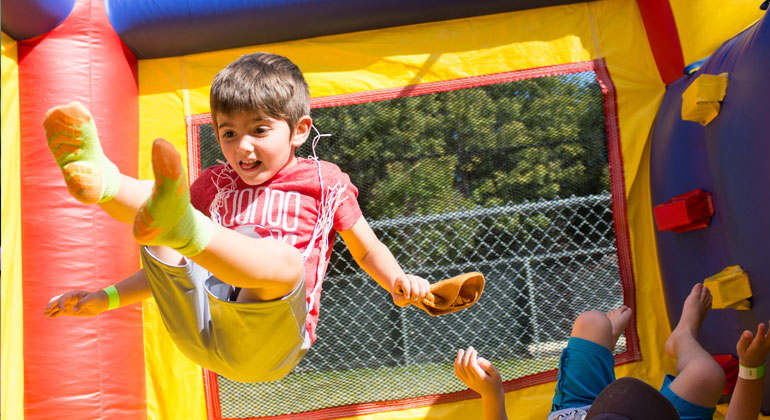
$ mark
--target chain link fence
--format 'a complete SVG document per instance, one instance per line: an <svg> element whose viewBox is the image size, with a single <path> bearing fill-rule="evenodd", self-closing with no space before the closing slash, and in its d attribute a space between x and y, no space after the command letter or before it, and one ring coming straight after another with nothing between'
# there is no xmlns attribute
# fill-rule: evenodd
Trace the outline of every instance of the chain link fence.
<svg viewBox="0 0 770 420"><path fill-rule="evenodd" d="M571 329L571 321L582 311L592 309L607 311L623 303L614 243L612 239L611 195L605 194L419 217L376 221L371 224L378 235L400 258L401 263L413 273L434 281L468 271L481 271L487 280L484 294L476 305L464 311L439 317L431 317L415 307L399 308L392 304L390 296L356 266L341 241L335 241L336 263L325 279L317 341L295 371L282 381L260 384L242 384L220 377L219 384L224 418L251 417L256 411L261 416L281 414L352 404L400 399L459 391L466 387L454 377L451 363L458 348L474 345L482 355L498 365L505 381L557 368L558 352L565 346ZM428 239L438 248L457 241L465 244L462 258L406 256L414 241L425 241L425 237L414 232L437 232L441 233ZM493 227L510 223L511 219L541 217L551 221L533 230L524 230L518 235L498 235ZM582 225L590 225L589 236L563 242L564 233ZM493 246L476 247L474 238ZM593 247L582 246L581 240L593 242ZM533 242L531 248L523 246L528 240Z"/></svg>
<svg viewBox="0 0 770 420"><path fill-rule="evenodd" d="M606 311L620 305L623 299L616 250L604 123L603 96L593 71L482 86L396 99L312 110L316 126L335 136L323 139L315 152L323 159L337 163L359 188L359 204L373 229L407 272L435 281L470 271L479 271L486 277L486 289L475 307L435 318L414 307L397 308L389 295L358 267L338 236L323 288L317 340L299 366L283 380L268 383L244 384L218 377L220 407L223 418L254 418L306 412L333 407L451 393L467 388L454 376L452 365L457 349L472 345L499 368L505 382L556 369L561 348L566 345L572 322L580 312L591 309ZM219 153L210 125L199 126L202 168L214 162ZM296 154L302 156L313 155L309 140ZM615 352L624 352L623 341Z"/></svg>

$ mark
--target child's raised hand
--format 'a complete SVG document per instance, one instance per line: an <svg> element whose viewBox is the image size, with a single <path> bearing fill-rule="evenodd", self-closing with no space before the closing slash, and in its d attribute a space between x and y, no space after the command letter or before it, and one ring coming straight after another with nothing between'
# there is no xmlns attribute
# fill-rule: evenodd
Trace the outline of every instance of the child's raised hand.
<svg viewBox="0 0 770 420"><path fill-rule="evenodd" d="M483 358L478 357L477 351L471 346L465 351L459 350L454 364L454 368L456 376L471 389L477 392L483 396L489 396L503 392L501 376L497 370L490 362Z"/></svg>
<svg viewBox="0 0 770 420"><path fill-rule="evenodd" d="M756 367L765 363L766 357L770 349L770 335L768 332L768 326L761 322L758 326L756 336L749 330L744 331L736 344L736 348L739 358L739 363L747 367Z"/></svg>
<svg viewBox="0 0 770 420"><path fill-rule="evenodd" d="M423 299L430 292L430 285L428 281L420 277L407 274L397 277L395 280L391 294L395 304L400 307L404 307Z"/></svg>
<svg viewBox="0 0 770 420"><path fill-rule="evenodd" d="M81 317L96 316L108 309L108 300L106 295L103 291L92 292L88 292L80 290L73 290L62 295L56 296L49 301L44 311L44 315L53 318L63 315Z"/></svg>

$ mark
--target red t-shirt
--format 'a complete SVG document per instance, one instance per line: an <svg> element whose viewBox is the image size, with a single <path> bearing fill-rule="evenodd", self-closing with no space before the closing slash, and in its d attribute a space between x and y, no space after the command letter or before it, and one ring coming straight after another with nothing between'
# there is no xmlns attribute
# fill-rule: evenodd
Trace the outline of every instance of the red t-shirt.
<svg viewBox="0 0 770 420"><path fill-rule="evenodd" d="M219 165L206 169L191 186L191 201L194 207L223 226L251 236L260 238L271 237L291 244L303 253L307 301L312 304L306 320L306 327L312 343L316 338L315 331L319 316L321 285L331 253L335 232L350 229L362 214L357 201L358 190L351 182L349 176L332 163L299 158L297 164L281 171L270 180L260 185L254 186L244 183L233 169ZM329 223L317 223L323 215L322 206L327 210ZM319 179L319 165L325 193L326 204L322 205L322 188ZM320 258L324 239L328 241L325 258ZM323 226L329 231L324 238ZM320 229L316 235L313 239L315 229Z"/></svg>

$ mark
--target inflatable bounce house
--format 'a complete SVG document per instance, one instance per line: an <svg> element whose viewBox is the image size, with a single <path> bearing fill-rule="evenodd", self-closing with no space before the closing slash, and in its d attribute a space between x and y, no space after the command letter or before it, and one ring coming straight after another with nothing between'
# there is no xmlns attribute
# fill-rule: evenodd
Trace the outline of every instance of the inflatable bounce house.
<svg viewBox="0 0 770 420"><path fill-rule="evenodd" d="M507 0L316 1L176 0L6 0L2 1L2 418L7 420L68 419L480 419L481 399L454 376L452 365L457 349L473 345L502 372L510 418L544 419L551 407L559 354L576 314L589 309L607 310L625 303L635 314L615 351L616 375L637 377L657 387L676 364L662 349L687 293L697 282L707 282L716 300L699 338L727 372L726 402L736 373L735 342L742 331L770 318L770 176L768 130L770 102L770 21L763 0ZM46 146L42 120L47 108L77 100L92 110L106 154L124 173L151 180L150 144L161 136L179 149L190 181L221 158L211 124L208 93L215 73L240 56L257 50L286 55L304 71L312 94L312 118L320 136L297 152L337 163L359 188L359 201L369 222L407 271L435 280L466 271L482 271L488 284L478 304L464 311L433 318L414 307L398 308L353 262L338 239L325 279L317 341L301 364L283 380L263 383L236 383L192 364L171 343L153 299L88 318L46 318L42 310L51 297L73 289L99 290L139 270L139 255L129 226L115 222L96 207L78 204L69 194ZM240 217L264 218L238 206L250 197L227 198ZM290 206L291 197L275 190L267 196L271 206ZM764 412L770 413L770 387L765 386ZM267 217L266 227L292 223Z"/></svg>

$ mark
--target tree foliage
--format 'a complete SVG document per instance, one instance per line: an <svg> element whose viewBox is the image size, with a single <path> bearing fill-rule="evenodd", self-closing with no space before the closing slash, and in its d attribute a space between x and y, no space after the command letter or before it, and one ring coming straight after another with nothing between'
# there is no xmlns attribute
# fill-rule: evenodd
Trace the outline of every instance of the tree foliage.
<svg viewBox="0 0 770 420"><path fill-rule="evenodd" d="M593 194L609 190L609 184L602 93L592 72L546 77L388 100L313 110L314 123L321 132L333 135L322 139L317 151L319 158L337 163L348 173L360 190L359 202L368 218L375 219L422 215L537 200ZM300 151L300 155L311 155L309 141Z"/></svg>

